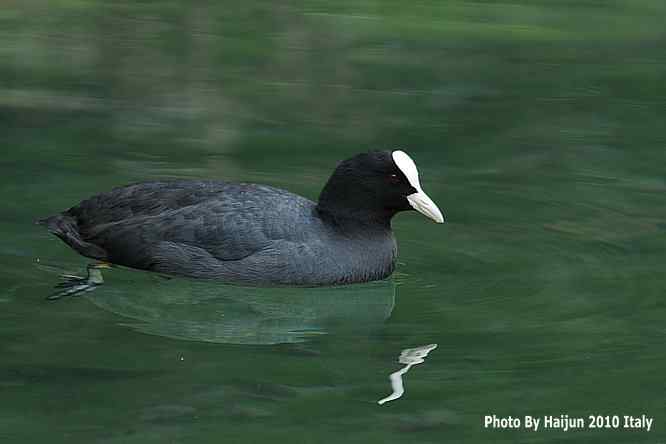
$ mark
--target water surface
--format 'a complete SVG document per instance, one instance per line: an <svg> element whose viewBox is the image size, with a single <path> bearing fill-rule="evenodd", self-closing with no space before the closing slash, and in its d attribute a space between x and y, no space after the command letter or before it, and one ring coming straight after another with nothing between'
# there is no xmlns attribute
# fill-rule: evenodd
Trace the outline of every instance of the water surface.
<svg viewBox="0 0 666 444"><path fill-rule="evenodd" d="M491 3L470 1L405 3L347 2L283 6L251 1L241 8L222 2L206 6L65 1L11 6L0 12L1 89L0 234L0 439L10 443L321 442L381 443L502 442L664 442L666 426L663 388L666 371L665 338L666 180L664 3L656 1ZM400 248L398 271L390 282L328 289L242 289L119 269L106 272L106 285L85 297L46 302L59 272L81 272L87 262L32 222L113 186L158 178L217 178L268 183L315 199L336 161L368 148L405 148L420 167L423 187L448 216L449 222L439 226L416 214L401 214L393 221ZM489 415L648 415L655 418L653 430L501 431L483 428L483 417ZM400 353L436 344L424 360L402 375L403 396L379 405L392 391L390 375L406 367Z"/></svg>

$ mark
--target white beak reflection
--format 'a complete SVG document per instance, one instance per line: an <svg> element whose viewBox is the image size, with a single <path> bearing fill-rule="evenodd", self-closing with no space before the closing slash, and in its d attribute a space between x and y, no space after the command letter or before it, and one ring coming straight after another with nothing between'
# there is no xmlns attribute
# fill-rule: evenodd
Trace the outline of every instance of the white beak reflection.
<svg viewBox="0 0 666 444"><path fill-rule="evenodd" d="M406 364L403 368L391 374L389 378L391 382L393 393L390 395L378 401L379 406L387 402L400 398L404 393L404 387L402 377L413 366L417 364L423 363L429 352L437 348L437 344L430 344L414 348L402 350L398 360L402 364Z"/></svg>

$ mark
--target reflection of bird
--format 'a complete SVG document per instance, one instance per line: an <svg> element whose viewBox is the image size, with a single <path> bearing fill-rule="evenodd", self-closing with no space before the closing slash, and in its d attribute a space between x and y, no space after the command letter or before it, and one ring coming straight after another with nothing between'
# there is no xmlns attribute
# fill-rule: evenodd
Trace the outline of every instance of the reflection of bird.
<svg viewBox="0 0 666 444"><path fill-rule="evenodd" d="M403 364L407 364L403 368L391 374L390 379L392 385L393 393L390 395L378 401L380 405L399 398L404 394L404 387L402 379L402 376L410 370L413 365L423 363L429 352L433 350L437 347L437 344L431 344L423 346L403 350L400 355L398 361Z"/></svg>
<svg viewBox="0 0 666 444"><path fill-rule="evenodd" d="M318 203L286 191L267 186L216 181L181 181L141 183L118 188L92 197L63 212L39 221L81 255L101 261L141 269L197 278L208 278L253 285L296 285L309 286L343 284L383 279L393 272L396 255L396 247L389 220L399 211L414 209L438 222L444 222L441 212L421 188L416 167L411 158L402 151L383 151L361 154L340 163L321 192Z"/></svg>
<svg viewBox="0 0 666 444"><path fill-rule="evenodd" d="M360 285L308 288L263 288L234 286L198 280L178 279L167 281L119 269L113 286L88 298L99 307L123 317L122 325L144 333L177 339L232 344L262 344L301 343L331 332L360 335L379 328L390 315L394 307L396 286L392 279Z"/></svg>

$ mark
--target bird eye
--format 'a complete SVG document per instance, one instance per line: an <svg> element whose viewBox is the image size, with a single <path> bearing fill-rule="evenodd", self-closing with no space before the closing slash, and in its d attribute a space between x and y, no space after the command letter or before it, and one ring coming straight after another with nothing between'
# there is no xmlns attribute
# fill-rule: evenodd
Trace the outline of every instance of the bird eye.
<svg viewBox="0 0 666 444"><path fill-rule="evenodd" d="M397 174L390 174L389 177L389 182L393 183L391 184L396 184L399 182L399 178Z"/></svg>

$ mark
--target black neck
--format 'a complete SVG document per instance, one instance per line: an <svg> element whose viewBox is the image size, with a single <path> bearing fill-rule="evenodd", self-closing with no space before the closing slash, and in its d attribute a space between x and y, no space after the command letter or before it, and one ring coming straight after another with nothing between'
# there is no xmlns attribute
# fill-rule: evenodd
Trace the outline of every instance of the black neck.
<svg viewBox="0 0 666 444"><path fill-rule="evenodd" d="M322 219L337 226L350 226L370 228L391 229L390 221L396 212L377 205L373 196L369 196L361 190L337 179L334 175L325 186L320 195L317 206L317 210Z"/></svg>

